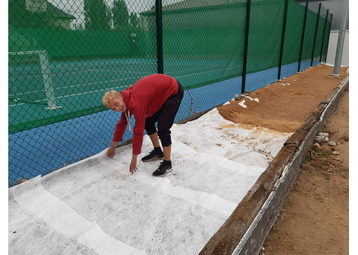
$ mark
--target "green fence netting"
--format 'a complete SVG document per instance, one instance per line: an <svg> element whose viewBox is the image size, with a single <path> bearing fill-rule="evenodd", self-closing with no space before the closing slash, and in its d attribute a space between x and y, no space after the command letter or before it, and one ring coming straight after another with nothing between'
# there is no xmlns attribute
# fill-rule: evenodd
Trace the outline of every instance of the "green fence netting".
<svg viewBox="0 0 358 255"><path fill-rule="evenodd" d="M315 60L326 56L332 15L323 8L317 23L318 12L317 3L309 3L310 9L291 0L200 0L170 1L152 0L143 1L105 0L56 1L44 0L33 1L9 0L8 49L8 116L9 144L9 185L15 184L18 180L31 178L38 174L45 174L64 165L95 154L107 147L112 137L112 130L117 120L102 104L102 96L108 89L123 90L145 75L161 72L177 78L188 92L198 88L205 89L214 84L275 67L279 67L280 57L284 66L303 60L311 60L313 52ZM246 85L237 81L237 94ZM179 119L187 118L192 112L184 113ZM195 103L206 98L192 99L191 104ZM245 48L245 38L249 42ZM285 16L285 4L288 12ZM215 103L215 95L211 95Z"/></svg>
<svg viewBox="0 0 358 255"><path fill-rule="evenodd" d="M327 13L327 9L321 6L319 20L318 19L316 38L315 42L314 55L314 60L319 61L319 60L321 57L321 50L323 46L322 44L324 40L325 33L326 17Z"/></svg>
<svg viewBox="0 0 358 255"><path fill-rule="evenodd" d="M285 65L286 64L292 63L299 60L301 44L301 39L304 25L305 7L296 3L292 1L289 1L288 4L287 17L286 30L284 42L283 57L282 63Z"/></svg>
<svg viewBox="0 0 358 255"><path fill-rule="evenodd" d="M246 3L241 1L231 1L225 4L221 1L184 1L170 5L163 6L162 18L163 30L163 52L164 72L182 79L187 88L193 88L202 86L234 77L240 76L242 71L243 47L243 41L244 35ZM156 26L155 20L156 18L155 9L144 14L146 19L151 20L151 25Z"/></svg>
<svg viewBox="0 0 358 255"><path fill-rule="evenodd" d="M280 48L282 40L282 31L285 0L272 0L270 1L253 1L251 7L251 13L249 33L248 59L247 68L247 73L252 73L268 69L273 67L278 66L280 54Z"/></svg>
<svg viewBox="0 0 358 255"><path fill-rule="evenodd" d="M314 13L310 10L309 9L307 13L306 24L306 29L304 33L304 41L302 53L302 60L310 60L312 55L314 40L315 31L316 27L317 14Z"/></svg>

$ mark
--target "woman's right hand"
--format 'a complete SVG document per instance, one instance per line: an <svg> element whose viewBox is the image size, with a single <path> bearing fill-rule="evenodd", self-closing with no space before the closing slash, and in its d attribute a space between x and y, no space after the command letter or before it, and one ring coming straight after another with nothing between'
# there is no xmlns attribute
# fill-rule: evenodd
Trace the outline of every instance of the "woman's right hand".
<svg viewBox="0 0 358 255"><path fill-rule="evenodd" d="M115 156L115 149L111 148L108 148L107 153L107 157L112 158Z"/></svg>

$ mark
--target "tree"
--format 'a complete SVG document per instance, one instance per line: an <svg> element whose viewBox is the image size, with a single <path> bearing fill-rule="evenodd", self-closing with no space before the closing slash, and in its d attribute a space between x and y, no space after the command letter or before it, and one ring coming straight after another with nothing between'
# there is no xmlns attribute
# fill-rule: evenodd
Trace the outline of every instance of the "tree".
<svg viewBox="0 0 358 255"><path fill-rule="evenodd" d="M129 16L128 9L124 0L114 0L113 5L111 12L112 12L113 24L113 29L116 30L129 30Z"/></svg>
<svg viewBox="0 0 358 255"><path fill-rule="evenodd" d="M103 0L84 0L84 7L85 25L85 29L88 30L110 30L111 28L111 14L110 9Z"/></svg>
<svg viewBox="0 0 358 255"><path fill-rule="evenodd" d="M130 22L131 31L138 31L140 28L140 20L137 15L138 14L132 13L131 14L129 18Z"/></svg>

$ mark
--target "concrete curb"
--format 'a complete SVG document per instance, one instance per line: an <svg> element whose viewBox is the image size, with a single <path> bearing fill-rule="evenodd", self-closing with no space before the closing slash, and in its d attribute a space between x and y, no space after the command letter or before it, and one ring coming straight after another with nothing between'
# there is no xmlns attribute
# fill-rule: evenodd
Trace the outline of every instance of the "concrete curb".
<svg viewBox="0 0 358 255"><path fill-rule="evenodd" d="M225 223L213 236L199 254L232 254L239 255L243 254L247 255L258 254L267 236L281 211L282 206L296 179L300 171L300 165L304 156L313 144L316 134L321 131L325 123L334 110L345 89L349 86L349 75L341 81L319 105L309 117L302 127L295 132L286 142L283 147L265 171L259 178Z"/></svg>

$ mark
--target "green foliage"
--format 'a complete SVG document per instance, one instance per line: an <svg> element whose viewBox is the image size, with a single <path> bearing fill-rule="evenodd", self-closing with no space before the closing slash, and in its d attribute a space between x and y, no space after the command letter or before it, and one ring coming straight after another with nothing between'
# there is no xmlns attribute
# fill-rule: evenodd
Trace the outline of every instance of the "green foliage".
<svg viewBox="0 0 358 255"><path fill-rule="evenodd" d="M141 24L140 20L136 14L135 13L131 13L129 17L130 23L130 27L131 31L136 31L140 30Z"/></svg>
<svg viewBox="0 0 358 255"><path fill-rule="evenodd" d="M110 9L103 0L84 0L84 7L85 25L85 29L88 30L93 30L97 31L102 30L110 30L111 28L111 13Z"/></svg>
<svg viewBox="0 0 358 255"><path fill-rule="evenodd" d="M116 30L128 30L129 28L129 15L127 7L125 2L123 1L125 0L116 0L113 2L113 6L111 11L112 15L113 23L113 29Z"/></svg>

